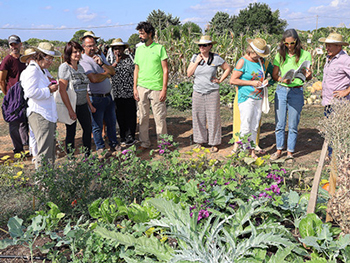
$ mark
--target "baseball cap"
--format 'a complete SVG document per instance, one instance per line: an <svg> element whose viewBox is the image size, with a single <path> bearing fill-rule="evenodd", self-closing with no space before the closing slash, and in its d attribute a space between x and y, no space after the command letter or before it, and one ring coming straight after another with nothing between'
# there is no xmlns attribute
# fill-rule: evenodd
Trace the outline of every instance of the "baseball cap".
<svg viewBox="0 0 350 263"><path fill-rule="evenodd" d="M11 35L10 37L9 35L8 41L9 45L13 43L17 43L15 44L21 43L21 38L20 40L19 36L15 35Z"/></svg>

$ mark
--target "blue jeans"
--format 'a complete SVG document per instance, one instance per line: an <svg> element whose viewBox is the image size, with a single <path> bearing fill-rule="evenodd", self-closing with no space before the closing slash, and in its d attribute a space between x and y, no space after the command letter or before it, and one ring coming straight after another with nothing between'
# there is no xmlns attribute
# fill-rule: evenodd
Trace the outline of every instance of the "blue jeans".
<svg viewBox="0 0 350 263"><path fill-rule="evenodd" d="M96 109L96 113L91 113L92 123L91 122L94 141L96 146L96 150L102 149L105 147L105 143L102 137L103 121L105 121L107 129L107 135L109 140L109 144L111 148L113 148L118 145L116 134L116 120L115 105L110 95L106 97L100 97L90 96L90 101L91 99L92 104Z"/></svg>
<svg viewBox="0 0 350 263"><path fill-rule="evenodd" d="M276 89L275 96L275 117L276 127L275 131L276 137L276 146L277 150L283 150L284 146L285 136L285 129L287 118L287 111L288 113L288 129L287 152L294 152L297 139L298 131L298 126L303 105L304 105L303 88L290 88L280 85L278 85Z"/></svg>

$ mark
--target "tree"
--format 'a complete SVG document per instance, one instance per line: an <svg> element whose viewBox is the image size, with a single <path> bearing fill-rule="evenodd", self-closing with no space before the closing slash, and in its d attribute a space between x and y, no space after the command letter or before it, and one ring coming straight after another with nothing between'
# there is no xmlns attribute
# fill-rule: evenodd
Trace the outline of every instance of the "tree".
<svg viewBox="0 0 350 263"><path fill-rule="evenodd" d="M209 33L219 35L223 35L228 33L233 27L233 22L234 18L229 15L228 13L222 12L217 12L214 16L209 23Z"/></svg>
<svg viewBox="0 0 350 263"><path fill-rule="evenodd" d="M131 35L128 40L129 45L134 48L140 41L139 35L136 33L135 33Z"/></svg>
<svg viewBox="0 0 350 263"><path fill-rule="evenodd" d="M186 22L182 27L182 34L186 35L187 36L196 35L200 35L202 34L202 30L199 25L195 24L197 23L190 22Z"/></svg>
<svg viewBox="0 0 350 263"><path fill-rule="evenodd" d="M252 34L256 31L263 31L269 34L282 34L287 24L285 20L279 18L279 10L272 12L270 7L264 3L250 3L246 9L240 10L239 14L232 19L234 20L233 27L233 32L237 35L241 33L248 34L246 33Z"/></svg>
<svg viewBox="0 0 350 263"><path fill-rule="evenodd" d="M162 30L166 28L171 25L175 25L173 26L179 25L181 24L180 19L177 17L173 18L171 14L166 15L164 11L158 9L157 11L155 10L154 10L149 14L147 18L147 22L150 22L153 26L155 28L158 30Z"/></svg>
<svg viewBox="0 0 350 263"><path fill-rule="evenodd" d="M88 31L86 30L78 30L80 31L76 31L73 36L71 40L71 41L75 41L79 43L80 43L80 39L84 34L84 33Z"/></svg>

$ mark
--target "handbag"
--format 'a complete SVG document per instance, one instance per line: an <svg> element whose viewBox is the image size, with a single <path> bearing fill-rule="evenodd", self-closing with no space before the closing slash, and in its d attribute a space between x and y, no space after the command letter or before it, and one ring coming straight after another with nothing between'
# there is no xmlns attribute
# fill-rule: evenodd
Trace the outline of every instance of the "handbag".
<svg viewBox="0 0 350 263"><path fill-rule="evenodd" d="M59 90L54 93L54 97L56 105L57 110L58 122L64 123L69 125L73 124L76 120L72 120L69 115L68 109L62 100ZM73 87L73 84L70 77L69 84L67 91L68 97L72 107L75 111L76 107L76 93Z"/></svg>

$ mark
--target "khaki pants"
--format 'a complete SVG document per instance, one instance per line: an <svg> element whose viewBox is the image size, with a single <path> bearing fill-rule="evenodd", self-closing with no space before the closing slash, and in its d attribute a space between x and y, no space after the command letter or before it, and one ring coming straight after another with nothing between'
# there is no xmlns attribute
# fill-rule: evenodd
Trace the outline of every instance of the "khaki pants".
<svg viewBox="0 0 350 263"><path fill-rule="evenodd" d="M42 159L50 163L54 164L55 160L56 140L55 138L56 124L47 120L38 113L32 112L28 118L29 124L34 134L34 136L37 142L38 153L37 154L35 166L37 170L41 165Z"/></svg>
<svg viewBox="0 0 350 263"><path fill-rule="evenodd" d="M152 110L154 117L156 128L157 137L159 140L159 135L167 133L166 118L166 106L165 102L160 102L159 97L161 91L157 91L148 89L138 86L137 88L140 100L138 103L139 111L139 138L142 147L149 148L151 144L149 137L149 125L150 105L151 103Z"/></svg>

